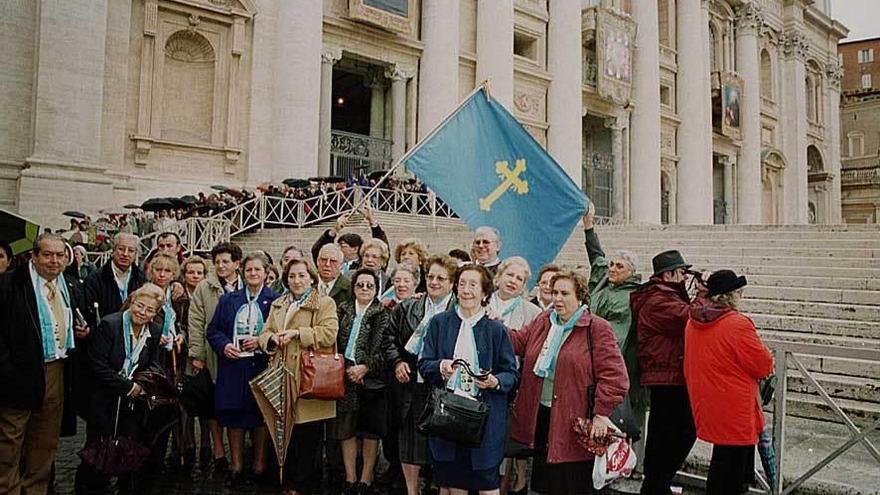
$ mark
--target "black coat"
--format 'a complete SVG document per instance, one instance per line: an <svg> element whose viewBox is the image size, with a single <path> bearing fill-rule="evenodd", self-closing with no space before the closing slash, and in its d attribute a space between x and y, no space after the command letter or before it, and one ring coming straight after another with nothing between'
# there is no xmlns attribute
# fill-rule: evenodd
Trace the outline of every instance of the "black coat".
<svg viewBox="0 0 880 495"><path fill-rule="evenodd" d="M104 317L92 337L88 352L94 381L89 410L89 429L104 434L111 434L113 429L118 398L127 396L134 382L118 374L125 361L125 348L122 312L117 312ZM148 328L150 336L138 358L138 369L147 369L158 362L159 342L161 335L161 327L150 321Z"/></svg>
<svg viewBox="0 0 880 495"><path fill-rule="evenodd" d="M389 321L389 312L379 302L374 300L366 310L363 318L354 351L356 364L363 364L370 368L364 379L364 386L373 389L384 388L388 383L387 368L383 353L383 344ZM348 302L338 307L339 330L337 334L337 348L339 353L344 355L348 342L352 325L355 315L355 302ZM357 410L357 391L359 387L345 379L346 394L344 399L337 402L337 409L344 411ZM346 367L354 365L350 361L346 360Z"/></svg>
<svg viewBox="0 0 880 495"><path fill-rule="evenodd" d="M121 299L112 268L112 260L109 260L98 270L90 275L85 281L83 285L84 296L83 301L86 307L84 315L89 324L93 329L97 327L97 320L94 303L98 302L98 309L101 317L120 311L124 303ZM131 267L132 273L128 285L128 294L132 293L143 285L147 281L144 272L133 263Z"/></svg>
<svg viewBox="0 0 880 495"><path fill-rule="evenodd" d="M0 348L0 406L35 411L41 409L45 396L45 378L42 336L39 321L37 304L29 269L27 265L16 270L0 275ZM69 397L72 391L71 364L76 351L72 350L65 362L65 397ZM71 298L71 305L77 307L78 295L75 285L68 281L68 288ZM65 429L69 428L70 424L71 414L65 414ZM80 346L78 339L74 346Z"/></svg>

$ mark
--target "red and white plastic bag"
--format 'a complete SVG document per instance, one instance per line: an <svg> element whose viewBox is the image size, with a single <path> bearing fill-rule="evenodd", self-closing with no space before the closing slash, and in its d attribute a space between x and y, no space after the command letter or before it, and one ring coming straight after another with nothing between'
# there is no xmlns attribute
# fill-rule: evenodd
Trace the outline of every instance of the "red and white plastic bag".
<svg viewBox="0 0 880 495"><path fill-rule="evenodd" d="M613 436L610 443L605 450L604 454L598 455L594 458L593 476L593 484L595 489L600 489L620 478L625 478L630 476L637 463L637 459L635 451L633 450L629 439Z"/></svg>

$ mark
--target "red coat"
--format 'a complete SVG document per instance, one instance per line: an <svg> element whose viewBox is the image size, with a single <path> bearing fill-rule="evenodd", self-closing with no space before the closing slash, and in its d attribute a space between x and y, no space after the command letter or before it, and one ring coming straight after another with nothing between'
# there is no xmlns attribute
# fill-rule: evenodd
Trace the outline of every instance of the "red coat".
<svg viewBox="0 0 880 495"><path fill-rule="evenodd" d="M572 427L573 420L577 417L585 417L587 412L587 388L592 382L587 335L587 329L592 320L593 353L598 384L595 395L595 414L607 416L621 403L629 387L629 382L624 362L610 324L603 319L585 312L578 321L561 348L557 359L549 430L548 463L579 462L588 460L594 457L577 443ZM537 415L544 380L533 373L536 361L550 329L549 311L545 311L520 330L510 332L515 353L523 359L520 385L514 409L512 431L513 440L533 448Z"/></svg>
<svg viewBox="0 0 880 495"><path fill-rule="evenodd" d="M690 303L684 284L665 282L654 276L645 284L630 295L630 302L637 328L637 348L638 362L641 375L640 385L647 386L684 385L683 363L684 357L684 332L688 319Z"/></svg>
<svg viewBox="0 0 880 495"><path fill-rule="evenodd" d="M691 312L691 317L686 330L684 367L690 401L699 438L712 444L745 446L755 445L764 426L764 420L758 397L758 381L769 375L773 367L772 356L759 337L752 321L741 313L710 303L705 300L698 300Z"/></svg>

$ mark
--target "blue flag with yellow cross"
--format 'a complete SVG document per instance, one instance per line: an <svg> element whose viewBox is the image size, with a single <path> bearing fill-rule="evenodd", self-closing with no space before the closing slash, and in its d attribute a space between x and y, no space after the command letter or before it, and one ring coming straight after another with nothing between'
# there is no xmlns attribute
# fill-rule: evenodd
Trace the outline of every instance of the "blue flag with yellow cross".
<svg viewBox="0 0 880 495"><path fill-rule="evenodd" d="M589 205L586 196L561 167L503 105L494 100L482 85L445 120L404 157L402 163L441 198L473 230L483 225L497 228L502 238L501 258L518 255L528 260L534 275L542 265L553 261Z"/></svg>

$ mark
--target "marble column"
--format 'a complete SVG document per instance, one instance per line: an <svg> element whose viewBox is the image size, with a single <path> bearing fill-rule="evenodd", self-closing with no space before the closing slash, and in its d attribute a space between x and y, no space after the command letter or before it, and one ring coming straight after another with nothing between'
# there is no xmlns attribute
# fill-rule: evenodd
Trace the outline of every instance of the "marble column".
<svg viewBox="0 0 880 495"><path fill-rule="evenodd" d="M678 143L679 161L677 167L677 222L681 224L713 224L713 199L711 137L711 123L708 54L708 25L704 21L701 0L679 0L677 4L677 45L679 49L678 63L677 94L678 115L681 120L678 130Z"/></svg>
<svg viewBox="0 0 880 495"><path fill-rule="evenodd" d="M840 139L840 107L840 88L842 69L837 60L831 60L826 73L828 84L828 112L825 119L829 145L827 169L832 175L832 182L830 192L830 201L831 209L828 223L835 224L842 224L842 218Z"/></svg>
<svg viewBox="0 0 880 495"><path fill-rule="evenodd" d="M749 3L742 6L737 13L736 26L736 70L744 80L744 87L740 104L743 139L739 159L737 163L737 186L738 191L737 212L737 222L744 224L760 224L762 219L761 138L760 65L759 61L758 40L764 25L764 20L759 7L754 3Z"/></svg>
<svg viewBox="0 0 880 495"><path fill-rule="evenodd" d="M605 119L605 126L611 130L612 172L612 193L611 216L616 220L623 219L624 203L624 131L626 127L627 119L626 115L614 117ZM659 162L658 164L658 175L659 173Z"/></svg>
<svg viewBox="0 0 880 495"><path fill-rule="evenodd" d="M374 138L384 138L385 116L385 83L384 72L378 70L370 73L367 79L367 87L371 89L370 130L370 136Z"/></svg>
<svg viewBox="0 0 880 495"><path fill-rule="evenodd" d="M630 221L634 223L644 223L659 224L661 207L660 162L660 105L659 37L657 0L633 2L632 7L634 20L638 26L635 43L634 64L634 102L630 130L637 145L631 148L630 208L631 212Z"/></svg>
<svg viewBox="0 0 880 495"><path fill-rule="evenodd" d="M784 56L783 65L784 82L782 100L782 148L788 164L784 171L783 190L783 211L782 220L784 224L808 224L808 182L806 149L807 145L807 120L806 111L805 62L808 51L808 45L804 33L797 28L791 28L784 33L781 42Z"/></svg>
<svg viewBox="0 0 880 495"><path fill-rule="evenodd" d="M404 155L406 148L406 102L407 82L412 76L414 72L410 69L405 69L398 67L393 67L386 71L385 76L391 80L391 94L392 128L391 132L392 148L392 156L393 160L397 160Z"/></svg>
<svg viewBox="0 0 880 495"><path fill-rule="evenodd" d="M254 33L255 43L266 48L267 52L275 54L273 63L263 59L263 51L255 50L254 63L260 62L259 71L255 68L255 75L259 74L259 86L255 84L254 91L266 92L260 96L258 109L275 113L275 126L260 125L273 137L268 143L274 150L271 163L262 163L262 175L277 180L288 177L308 177L319 173L319 146L320 110L323 110L322 98L325 94L322 87L322 3L308 0L279 1L275 35L271 40L263 39L262 30L256 29ZM262 18L259 14L255 20L259 28ZM263 91L264 87L275 87L273 92Z"/></svg>
<svg viewBox="0 0 880 495"><path fill-rule="evenodd" d="M423 138L449 114L459 102L459 56L458 52L459 40L459 0L423 0L422 5L422 41L424 45L420 63L418 101L418 133L419 139Z"/></svg>
<svg viewBox="0 0 880 495"><path fill-rule="evenodd" d="M722 156L719 160L723 167L723 199L725 203L725 208L724 212L725 216L724 223L729 224L734 223L735 217L734 210L735 212L736 201L734 191L734 158L729 156ZM737 173L739 170L738 163L737 165Z"/></svg>
<svg viewBox="0 0 880 495"><path fill-rule="evenodd" d="M582 160L582 77L581 4L580 0L549 0L548 49L548 71L552 76L547 98L549 128L548 133L548 151L577 184L581 184Z"/></svg>
<svg viewBox="0 0 880 495"><path fill-rule="evenodd" d="M331 142L332 96L333 65L342 58L341 49L337 48L325 48L321 54L321 75L319 129L319 151L318 176L329 176L331 172L331 161L330 154Z"/></svg>
<svg viewBox="0 0 880 495"><path fill-rule="evenodd" d="M477 22L476 45L477 54L476 71L476 84L486 80L490 80L490 90L493 97L513 112L513 28L514 24L513 11L513 0L477 1Z"/></svg>

